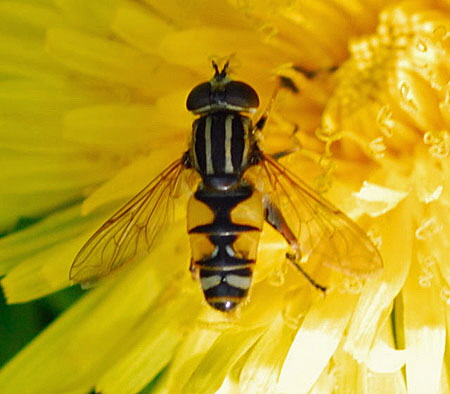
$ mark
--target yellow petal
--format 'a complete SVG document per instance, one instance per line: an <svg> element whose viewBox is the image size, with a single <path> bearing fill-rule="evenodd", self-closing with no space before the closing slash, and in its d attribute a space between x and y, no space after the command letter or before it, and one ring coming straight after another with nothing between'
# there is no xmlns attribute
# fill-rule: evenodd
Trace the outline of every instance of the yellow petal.
<svg viewBox="0 0 450 394"><path fill-rule="evenodd" d="M379 185L373 184L369 182L364 182L359 192L352 194L360 201L360 209L371 216L374 217L382 215L396 207L409 193L387 188ZM354 215L357 216L361 215Z"/></svg>
<svg viewBox="0 0 450 394"><path fill-rule="evenodd" d="M378 375L379 374L391 374L390 380L399 373L406 362L407 356L407 350L403 349L396 349L394 341L393 334L389 320L387 320L380 329L378 337L372 347L368 358L365 363L370 370Z"/></svg>
<svg viewBox="0 0 450 394"><path fill-rule="evenodd" d="M53 62L44 51L41 43L37 43L28 39L23 39L12 36L4 39L0 43L0 71L14 76L27 77L33 78L51 83L58 78L61 72L60 67Z"/></svg>
<svg viewBox="0 0 450 394"><path fill-rule="evenodd" d="M389 393L404 394L408 394L409 392L406 387L404 380L403 372L399 371L394 374L374 374L368 371L366 375L367 378L366 383L363 388L367 394Z"/></svg>
<svg viewBox="0 0 450 394"><path fill-rule="evenodd" d="M142 53L130 47L116 41L105 39L68 29L57 28L48 30L46 46L49 53L70 69L101 80L118 84L123 84L130 88L135 88L153 97L176 88L192 86L190 79L190 73L183 68L170 65L157 56Z"/></svg>
<svg viewBox="0 0 450 394"><path fill-rule="evenodd" d="M60 17L56 11L43 5L26 3L20 3L13 1L3 1L0 5L0 26L7 32L13 32L13 31L25 36L27 35L29 40L32 36L39 37L38 32L42 33L43 28L56 25L62 22Z"/></svg>
<svg viewBox="0 0 450 394"><path fill-rule="evenodd" d="M445 310L440 295L438 286L427 285L420 281L420 277L424 274L417 258L415 258L411 267L411 272L403 290L404 318L405 342L408 354L408 359L406 365L406 377L409 393L440 392L441 377L446 337L446 331Z"/></svg>
<svg viewBox="0 0 450 394"><path fill-rule="evenodd" d="M356 295L342 294L335 292L327 295L323 300L312 306L295 338L284 363L279 380L280 389L286 392L307 392L318 378L329 361L341 340L357 300Z"/></svg>
<svg viewBox="0 0 450 394"><path fill-rule="evenodd" d="M112 23L112 28L119 36L123 38L133 46L141 50L146 53L157 53L158 46L161 40L168 34L174 32L174 26L169 24L167 21L162 19L143 5L129 0L119 2Z"/></svg>
<svg viewBox="0 0 450 394"><path fill-rule="evenodd" d="M87 0L81 0L74 2L70 0L54 0L53 3L64 16L66 20L66 24L74 25L84 30L104 35L109 34L110 21L116 5L116 1L102 0L94 2ZM95 23L91 22L95 19Z"/></svg>
<svg viewBox="0 0 450 394"><path fill-rule="evenodd" d="M410 214L413 205L411 199L408 199L395 210L386 215L387 222L380 230L380 235L382 242L380 249L384 265L381 275L367 282L360 298L349 328L345 348L356 360L361 361L366 359L380 324L390 312L392 301L401 289L408 275L412 251L412 226ZM402 235L400 243L399 239L399 231Z"/></svg>
<svg viewBox="0 0 450 394"><path fill-rule="evenodd" d="M162 243L155 247L150 260L145 260L124 270L89 293L72 308L62 316L0 371L0 386L4 392L15 392L18 386L23 393L38 394L56 392L70 392L83 389L85 393L92 388L106 369L115 363L117 354L126 355L128 350L125 345L140 321L147 316L150 307L161 292L179 271L179 260L174 261L171 251ZM182 227L178 226L178 230L171 232L165 240L177 246L182 235ZM184 251L178 258L185 262L188 257ZM157 264L163 260L166 264Z"/></svg>
<svg viewBox="0 0 450 394"><path fill-rule="evenodd" d="M414 180L416 193L419 200L427 204L442 198L445 185L445 172L441 170L436 163L430 162L428 159L427 153L418 150L417 157L414 166L414 172L412 176L413 180Z"/></svg>
<svg viewBox="0 0 450 394"><path fill-rule="evenodd" d="M100 160L92 160L83 153L73 153L71 154L50 156L50 155L29 154L19 157L15 154L4 154L0 159L0 165L9 170L3 171L0 175L0 180L4 186L14 193L20 193L24 194L29 193L72 190L81 190L89 186L97 184L101 181L110 176L111 164L106 161Z"/></svg>
<svg viewBox="0 0 450 394"><path fill-rule="evenodd" d="M133 331L133 335L128 337L121 343L121 347L127 351L123 356L116 355L116 361L99 380L96 386L96 391L112 394L133 394L138 392L161 371L169 362L183 337L185 326L190 324L199 309L195 301L187 297L176 296L179 291L175 291L167 302L157 306L155 310L148 311Z"/></svg>
<svg viewBox="0 0 450 394"><path fill-rule="evenodd" d="M236 52L236 42L240 42L239 51L239 61L244 65L252 65L259 64L261 68L266 68L268 71L276 65L289 61L289 56L278 49L265 46L260 37L256 34L248 30L235 30L216 28L204 28L200 28L180 31L169 35L162 41L160 48L160 54L171 61L178 64L188 64L194 68L205 69L200 67L205 64L205 60L212 56L225 57L232 55ZM240 70L240 75L245 78L245 74ZM270 51L274 52L269 56ZM195 42L195 46L190 45Z"/></svg>
<svg viewBox="0 0 450 394"><path fill-rule="evenodd" d="M421 130L442 130L443 124L439 109L439 102L434 91L431 88L428 81L424 81L419 77L415 71L403 70L398 70L398 77L402 82L398 88L400 99L398 103L407 115L411 117Z"/></svg>
<svg viewBox="0 0 450 394"><path fill-rule="evenodd" d="M82 212L85 214L89 213L98 207L112 201L118 200L135 195L146 186L145 185L151 181L165 168L173 161L182 157L181 148L178 154L174 153L171 157L171 151L163 149L153 152L149 156L134 161L129 165L125 167L115 176L106 183L94 191L83 203Z"/></svg>
<svg viewBox="0 0 450 394"><path fill-rule="evenodd" d="M14 116L21 120L35 121L37 116L42 122L52 119L58 119L60 113L74 106L87 105L102 97L100 93L95 91L99 95L93 96L94 90L85 89L69 83L63 77L50 83L46 83L42 81L34 81L19 79L9 80L0 82L0 113L10 117ZM41 140L50 133L44 124L40 122L34 127L39 126L42 131ZM60 135L55 133L54 138ZM29 136L27 131L24 136ZM50 143L54 141L46 141Z"/></svg>
<svg viewBox="0 0 450 394"><path fill-rule="evenodd" d="M50 294L70 285L68 272L76 254L86 240L86 236L71 239L52 247L50 247L28 258L23 259L18 265L9 271L6 277L2 278L1 283L4 290L6 299L10 303L15 303L26 302Z"/></svg>
<svg viewBox="0 0 450 394"><path fill-rule="evenodd" d="M67 230L73 229L73 226L66 228L62 231L56 231L57 227L60 230L61 223L65 222L70 223L78 212L80 207L76 207L57 214L45 219L40 222L21 231L10 234L0 239L0 257L1 263L0 274L5 274L10 266L25 256L37 251L40 249L53 244L61 240L67 239Z"/></svg>
<svg viewBox="0 0 450 394"><path fill-rule="evenodd" d="M246 330L228 330L221 335L210 348L193 373L190 379L183 388L182 392L187 393L215 393L220 386L226 375L235 362L259 339L262 333L262 328Z"/></svg>
<svg viewBox="0 0 450 394"><path fill-rule="evenodd" d="M205 25L220 26L225 25L231 30L235 28L248 26L249 22L245 15L239 10L232 7L228 1L224 2L219 2L212 0L196 0L189 3L182 7L177 0L170 0L162 2L155 0L145 0L152 10L155 10L158 15L164 16L162 19L170 20L175 26L185 27L190 26Z"/></svg>
<svg viewBox="0 0 450 394"><path fill-rule="evenodd" d="M179 347L175 358L163 380L159 383L157 392L166 393L168 389L174 392L181 392L181 388L185 387L197 367L209 349L221 334L221 330L215 330L207 325L195 323L195 325L190 331Z"/></svg>
<svg viewBox="0 0 450 394"><path fill-rule="evenodd" d="M165 118L158 109L153 106L139 105L128 105L116 104L82 108L71 111L64 117L64 137L69 140L109 152L116 152L122 155L136 152L136 147L141 147L142 153L171 143L178 144L185 149L185 135L177 129L171 120L174 119L174 115ZM187 120L183 125L184 129L188 129L190 122L186 110L182 119ZM184 109L184 103L179 107Z"/></svg>
<svg viewBox="0 0 450 394"><path fill-rule="evenodd" d="M18 220L23 218L28 219L38 218L53 211L57 207L66 205L68 201L73 201L79 198L79 191L69 190L57 191L53 193L49 193L45 189L40 192L27 194L15 193L13 189L8 192L0 196L0 228L4 231L9 230L17 225Z"/></svg>
<svg viewBox="0 0 450 394"><path fill-rule="evenodd" d="M354 360L351 355L339 348L330 364L331 370L325 371L314 388L314 392L318 394L325 392L320 390L327 382L329 388L327 392L333 391L340 394L353 393L403 393L407 393L401 369L390 373L377 373L369 369L363 364L361 364Z"/></svg>
<svg viewBox="0 0 450 394"><path fill-rule="evenodd" d="M241 392L252 393L268 393L275 392L279 374L282 364L291 344L294 332L292 328L287 327L281 316L277 316L271 323L269 328L262 336L252 349L243 366L239 372L239 388Z"/></svg>

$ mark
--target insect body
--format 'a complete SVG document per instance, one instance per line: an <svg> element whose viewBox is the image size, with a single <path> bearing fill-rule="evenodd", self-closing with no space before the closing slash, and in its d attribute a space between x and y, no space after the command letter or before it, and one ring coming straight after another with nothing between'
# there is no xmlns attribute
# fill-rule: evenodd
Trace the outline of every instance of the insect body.
<svg viewBox="0 0 450 394"><path fill-rule="evenodd" d="M193 137L189 155L192 165L203 179L188 206L188 228L193 252L191 270L199 269L199 276L206 300L214 308L225 311L233 309L247 294L250 286L253 267L256 256L256 248L249 248L249 239L252 244L257 244L264 220L262 203L255 219L240 221L232 217L233 210L250 200L256 193L253 186L244 179L242 175L252 161L257 147L253 137L251 120L245 115L258 107L259 101L257 94L248 84L228 80L225 67L221 72L216 68L215 76L211 81L200 85L193 89L187 100L187 108L200 117L193 123ZM192 205L203 205L203 211L210 211L210 221L200 225ZM242 237L248 240L243 248L238 246ZM200 249L201 240L210 247ZM206 248L207 253L197 254ZM256 199L261 201L261 196Z"/></svg>
<svg viewBox="0 0 450 394"><path fill-rule="evenodd" d="M187 152L173 163L105 223L88 241L76 257L70 272L70 279L83 284L90 284L105 276L150 248L156 235L167 222L166 210L173 202L174 191L184 170L193 169L201 177L196 189L189 199L187 215L192 257L190 268L199 278L207 302L215 309L226 312L234 310L247 297L251 282L260 234L265 220L286 239L292 250L287 256L290 261L314 286L321 288L303 269L299 262L302 257L313 256L323 264L356 276L367 276L381 267L381 259L375 247L359 227L276 161L262 152L257 143L256 134L265 125L266 113L254 124L250 116L259 107L259 99L253 88L243 82L229 80L226 64L221 71L213 62L215 73L212 79L195 87L187 97L187 108L197 116L193 124L191 143ZM266 186L257 187L249 168L258 168Z"/></svg>

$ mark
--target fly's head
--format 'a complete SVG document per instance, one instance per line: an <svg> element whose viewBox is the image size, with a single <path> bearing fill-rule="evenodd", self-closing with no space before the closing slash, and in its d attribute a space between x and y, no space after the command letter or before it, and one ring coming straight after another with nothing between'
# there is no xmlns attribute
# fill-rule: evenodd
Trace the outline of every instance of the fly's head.
<svg viewBox="0 0 450 394"><path fill-rule="evenodd" d="M221 110L226 110L245 113L254 113L259 106L259 98L255 90L249 85L240 81L234 81L230 79L227 72L229 65L228 61L221 70L214 61L212 63L215 72L213 77L210 81L202 83L193 88L188 96L186 104L188 110L197 115L202 115Z"/></svg>

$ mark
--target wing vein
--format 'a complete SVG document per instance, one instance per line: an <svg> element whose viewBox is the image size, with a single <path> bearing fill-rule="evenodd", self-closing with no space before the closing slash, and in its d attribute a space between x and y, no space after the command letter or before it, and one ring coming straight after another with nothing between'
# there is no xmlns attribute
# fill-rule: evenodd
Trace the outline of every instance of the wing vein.
<svg viewBox="0 0 450 394"><path fill-rule="evenodd" d="M98 230L94 234L86 243L75 258L70 271L70 279L83 284L91 284L144 253L148 253L160 231L169 220L168 210L173 211L174 193L181 175L185 168L181 158L172 163L155 178L140 192L121 208Z"/></svg>

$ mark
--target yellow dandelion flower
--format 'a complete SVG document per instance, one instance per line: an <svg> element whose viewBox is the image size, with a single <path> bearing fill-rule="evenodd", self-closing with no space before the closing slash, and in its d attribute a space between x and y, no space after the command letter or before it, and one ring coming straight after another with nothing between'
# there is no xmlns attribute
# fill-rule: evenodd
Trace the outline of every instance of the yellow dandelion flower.
<svg viewBox="0 0 450 394"><path fill-rule="evenodd" d="M261 144L265 153L292 152L280 159L286 167L313 186L366 230L380 251L385 265L380 275L365 281L326 269L316 271L313 279L330 287L325 297L286 261L287 242L268 225L262 232L249 302L232 315L215 312L202 298L201 290L188 271L190 254L186 223L186 204L177 204L172 225L160 233L149 255L109 276L77 302L0 370L0 393L118 393L326 393L393 392L398 393L449 392L445 345L449 296L447 257L449 232L449 55L450 7L446 1L419 0L396 3L385 1L269 1L189 2L54 0L32 1L0 1L1 41L0 141L2 156L1 226L3 231L10 231L21 217L41 217L40 221L0 239L0 273L8 303L26 302L70 286L69 273L74 257L95 229L125 200L131 197L187 149L192 117L185 108L186 96L195 85L210 78L209 58L230 59L233 76L254 86L262 99L262 111L268 107L279 77L291 88L278 91ZM303 70L320 70L313 79Z"/></svg>

